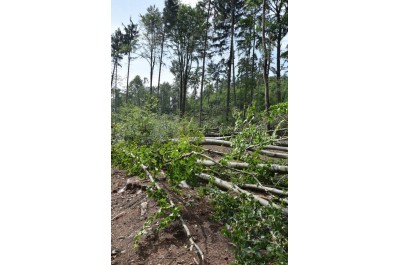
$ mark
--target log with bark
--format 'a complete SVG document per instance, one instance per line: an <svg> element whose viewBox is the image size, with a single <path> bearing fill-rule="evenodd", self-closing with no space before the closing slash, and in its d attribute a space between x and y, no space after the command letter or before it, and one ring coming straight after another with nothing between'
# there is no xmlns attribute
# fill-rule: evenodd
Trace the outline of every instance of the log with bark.
<svg viewBox="0 0 400 265"><path fill-rule="evenodd" d="M275 164L267 165L269 164L259 164L256 166L261 168L265 167L269 167L272 172L285 174L288 173L288 166L284 166ZM238 162L228 161L227 164L228 167L239 169L244 169L249 167L249 164L245 162ZM217 164L213 161L211 160L200 160L200 159L196 161L198 163L205 166L213 166Z"/></svg>
<svg viewBox="0 0 400 265"><path fill-rule="evenodd" d="M223 133L215 132L219 130L218 129L214 129L214 133L213 131L209 131L205 133L206 138L207 137L209 136L213 137L226 136L228 136L236 135L242 132L237 132ZM266 131L269 133L285 131L288 131L288 128L279 128L281 129L270 130Z"/></svg>
<svg viewBox="0 0 400 265"><path fill-rule="evenodd" d="M232 148L232 142L224 140L212 138L203 138L205 139L201 140L198 138L193 138L189 140L192 142L197 142L201 145L214 145L230 147ZM266 150L259 150L260 153L266 156L271 157L277 158L288 159L288 154L271 152ZM256 148L249 146L248 149L250 151L256 151ZM270 145L265 146L268 148L269 147L277 149L274 145ZM176 139L171 139L172 142L177 142L180 140ZM284 150L279 150L282 151L286 151Z"/></svg>
<svg viewBox="0 0 400 265"><path fill-rule="evenodd" d="M284 138L282 139L277 139L274 141L274 145L277 146L288 147L288 138Z"/></svg>
<svg viewBox="0 0 400 265"><path fill-rule="evenodd" d="M223 146L232 147L232 142L224 140L214 139L210 138L206 138L199 143L202 145L216 145ZM286 154L280 153L276 153L265 150L260 150L260 153L266 156L271 157L288 159L288 155ZM251 147L247 149L251 151L255 151L257 150L253 147Z"/></svg>
<svg viewBox="0 0 400 265"><path fill-rule="evenodd" d="M238 186L244 189L247 189L259 191L263 191L280 195L288 196L288 192L287 191L283 191L275 188L272 188L260 185L254 184L243 184Z"/></svg>
<svg viewBox="0 0 400 265"><path fill-rule="evenodd" d="M288 147L277 146L273 145L265 145L267 146L263 146L263 149L275 150L279 151L288 152ZM245 149L249 149L249 150L253 149L258 146L261 146L259 145L252 145L250 146L249 146Z"/></svg>

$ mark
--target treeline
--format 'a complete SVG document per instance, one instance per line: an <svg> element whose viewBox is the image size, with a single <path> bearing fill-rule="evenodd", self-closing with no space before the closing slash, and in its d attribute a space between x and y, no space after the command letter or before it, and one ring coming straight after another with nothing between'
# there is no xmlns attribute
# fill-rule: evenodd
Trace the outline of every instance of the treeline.
<svg viewBox="0 0 400 265"><path fill-rule="evenodd" d="M229 122L233 108L244 110L253 103L258 110L268 110L271 105L287 101L288 80L287 75L288 47L281 44L288 31L288 0L200 0L195 7L182 4L177 0L165 0L165 6L162 11L151 5L145 14L140 16L140 29L130 18L130 23L115 31L111 37L112 74L111 78L112 98L112 111L116 113L123 104L142 106L150 103L158 113L197 116L200 124L210 119ZM145 59L149 65L149 78L142 78L137 75L130 81L130 63L138 57ZM168 55L171 62L169 69L174 76L173 84L166 82L160 84L161 70ZM128 69L126 81L118 77L122 60L127 60ZM124 88L118 86L118 81L124 83Z"/></svg>

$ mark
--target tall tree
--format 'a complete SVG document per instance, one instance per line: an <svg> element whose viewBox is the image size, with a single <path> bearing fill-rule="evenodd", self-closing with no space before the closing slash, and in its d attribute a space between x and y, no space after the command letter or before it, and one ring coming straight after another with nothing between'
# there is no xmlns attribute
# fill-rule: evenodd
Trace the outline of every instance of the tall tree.
<svg viewBox="0 0 400 265"><path fill-rule="evenodd" d="M248 75L248 66L251 66L250 72L251 80L246 80L246 87L248 87L249 85L250 93L249 101L251 105L253 101L254 90L255 86L255 75L257 56L255 52L256 46L256 40L259 39L258 32L256 31L257 21L257 15L260 11L260 7L262 4L262 0L246 0L245 5L243 11L244 13L242 17L238 22L238 29L237 40L238 48L240 55L244 55L244 59L241 64L246 69L239 69L239 71L243 73L246 72ZM252 62L249 65L248 59Z"/></svg>
<svg viewBox="0 0 400 265"><path fill-rule="evenodd" d="M267 5L267 0L263 0L262 24L262 38L263 60L263 76L265 88L264 98L265 100L265 109L268 113L270 106L269 85L269 75L270 61L271 51L270 46L271 48L271 42L269 38L268 43L268 50L267 47L266 26L266 20L268 4ZM267 129L270 130L270 125L268 121L267 124Z"/></svg>
<svg viewBox="0 0 400 265"><path fill-rule="evenodd" d="M281 103L281 60L282 56L281 49L282 40L288 32L288 0L271 0L271 10L273 15L273 19L272 28L273 38L276 43L276 70L275 68L277 86L276 91L277 101Z"/></svg>
<svg viewBox="0 0 400 265"><path fill-rule="evenodd" d="M116 73L119 65L120 67L119 62L122 58L123 35L119 28L111 35L111 55L113 64L113 66L114 64L111 85L116 75Z"/></svg>
<svg viewBox="0 0 400 265"><path fill-rule="evenodd" d="M185 114L186 103L186 99L189 76L191 74L192 64L196 57L195 48L198 46L201 39L202 30L201 23L201 15L198 10L187 5L180 5L178 11L176 23L171 29L170 37L171 35L170 45L176 58L172 63L171 71L179 82L180 86L179 93L179 102L180 118Z"/></svg>
<svg viewBox="0 0 400 265"><path fill-rule="evenodd" d="M202 125L202 121L203 103L203 90L205 74L205 65L207 50L208 38L209 22L211 7L211 0L206 0L200 4L198 8L204 8L207 3L207 7L206 22L204 26L203 48L202 63L202 67L200 95L200 105L199 122L200 126Z"/></svg>
<svg viewBox="0 0 400 265"><path fill-rule="evenodd" d="M112 90L112 95L114 103L113 105L114 107L114 111L116 111L116 91L117 87L118 71L118 66L122 66L118 63L123 57L122 58L123 51L122 53L123 41L123 35L120 29L118 28L111 36L111 54L113 65L113 71L111 81L111 87L113 82L115 79L115 84L113 89Z"/></svg>
<svg viewBox="0 0 400 265"><path fill-rule="evenodd" d="M170 29L175 25L176 19L177 14L179 6L179 1L177 0L165 0L165 6L163 10L162 19L161 43L161 49L159 63L159 71L157 89L158 93L160 93L160 83L161 71L163 63L164 45L169 33Z"/></svg>
<svg viewBox="0 0 400 265"><path fill-rule="evenodd" d="M235 25L238 20L237 18L241 15L241 11L244 4L243 0L216 0L214 4L215 12L214 27L215 35L213 38L214 45L219 51L221 56L228 48L228 42L229 44L229 56L227 62L227 88L226 111L226 121L229 121L230 105L230 99L231 83L234 78L232 75L232 69L234 66L234 45ZM236 92L234 87L234 94Z"/></svg>
<svg viewBox="0 0 400 265"><path fill-rule="evenodd" d="M144 15L140 15L141 19L141 25L143 28L143 35L142 33L143 39L142 46L143 50L140 54L141 57L147 60L150 66L150 94L154 93L153 92L153 78L154 68L158 52L161 44L162 28L162 19L160 11L153 5L147 9L147 13Z"/></svg>
<svg viewBox="0 0 400 265"><path fill-rule="evenodd" d="M133 23L132 19L130 17L130 22L127 26L123 25L124 26L124 30L125 32L123 36L124 38L124 46L123 50L124 52L128 57L127 82L126 85L126 103L128 103L129 80L130 62L132 58L131 57L131 53L137 48L137 44L138 34L137 25Z"/></svg>
<svg viewBox="0 0 400 265"><path fill-rule="evenodd" d="M159 56L159 68L158 79L157 88L157 92L161 101L160 85L161 73L163 61L164 48L165 36L165 26L166 25L162 24L161 37L161 50ZM160 104L160 111L162 111L162 107Z"/></svg>
<svg viewBox="0 0 400 265"><path fill-rule="evenodd" d="M215 9L214 30L215 34L213 38L214 45L213 46L217 48L221 57L229 48L229 55L226 66L227 82L227 89L226 106L225 110L226 122L229 118L230 102L231 74L231 62L233 48L232 45L228 46L230 36L232 32L232 25L227 21L231 21L230 16L232 15L232 11L231 6L232 0L219 0L215 2Z"/></svg>

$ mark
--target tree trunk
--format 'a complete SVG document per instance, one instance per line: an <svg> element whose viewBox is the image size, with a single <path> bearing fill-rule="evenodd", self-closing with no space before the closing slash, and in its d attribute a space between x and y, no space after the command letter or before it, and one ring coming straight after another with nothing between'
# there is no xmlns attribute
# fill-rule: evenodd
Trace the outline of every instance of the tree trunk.
<svg viewBox="0 0 400 265"><path fill-rule="evenodd" d="M233 106L235 107L237 105L236 102L236 94L235 77L235 53L233 53L232 64L232 77L233 93L233 100L234 98Z"/></svg>
<svg viewBox="0 0 400 265"><path fill-rule="evenodd" d="M203 48L204 48L203 54L202 71L201 83L200 96L200 108L199 123L201 127L202 125L202 116L203 98L203 87L204 83L205 67L206 52L207 48L208 34L208 23L210 12L210 6L211 0L209 0L208 3L208 8L206 26L204 40L204 44Z"/></svg>
<svg viewBox="0 0 400 265"><path fill-rule="evenodd" d="M117 73L118 69L118 59L116 63L115 78L114 94L114 111L117 111L117 100L116 91L117 87L118 75Z"/></svg>
<svg viewBox="0 0 400 265"><path fill-rule="evenodd" d="M220 104L221 102L221 91L219 89L219 78L217 78L216 83L216 97L217 101L216 99L218 106L222 105ZM221 89L222 91L222 88Z"/></svg>
<svg viewBox="0 0 400 265"><path fill-rule="evenodd" d="M128 66L127 75L127 79L126 94L126 103L128 103L128 97L129 81L129 77L130 65L130 61L131 57L130 56L130 51L128 54Z"/></svg>
<svg viewBox="0 0 400 265"><path fill-rule="evenodd" d="M247 94L249 83L249 74L248 67L246 67L246 74L244 89L244 95L243 108L242 106L243 110L243 120L245 119L246 115L247 98ZM249 53L247 54L250 54L250 50Z"/></svg>
<svg viewBox="0 0 400 265"><path fill-rule="evenodd" d="M154 94L153 93L152 87L153 71L153 59L154 55L153 54L153 50L151 50L150 59L150 95Z"/></svg>
<svg viewBox="0 0 400 265"><path fill-rule="evenodd" d="M277 103L281 102L281 70L280 61L281 55L281 30L279 27L279 31L277 41L277 48L276 63L277 67L276 68L276 75L277 89L276 93L277 97ZM278 23L280 23L279 20Z"/></svg>
<svg viewBox="0 0 400 265"><path fill-rule="evenodd" d="M263 0L263 4L262 23L262 35L263 55L264 58L263 63L263 76L265 87L265 95L264 93L265 99L265 109L268 113L270 107L269 94L269 82L268 77L269 73L267 57L266 36L265 22L266 10L266 4L267 6L266 0ZM270 124L271 123L267 122L267 129L270 130Z"/></svg>
<svg viewBox="0 0 400 265"><path fill-rule="evenodd" d="M160 107L160 111L162 112L163 100L161 96L160 89L160 80L162 65L163 51L165 36L165 29L164 27L164 31L162 36L161 49L160 61L159 70L158 80L157 89L160 99L160 103L159 101Z"/></svg>
<svg viewBox="0 0 400 265"><path fill-rule="evenodd" d="M218 145L223 146L232 147L232 142L223 140L219 140L215 139L206 138L199 143L202 145ZM265 150L260 150L260 153L266 156L271 157L288 159L288 154L270 152ZM253 147L249 147L248 150L253 151L257 150Z"/></svg>
<svg viewBox="0 0 400 265"><path fill-rule="evenodd" d="M114 107L114 109L111 110L114 111L115 111L115 87L114 89L113 86L114 76L116 68L116 63L114 62L113 72L112 73L111 85L112 91L111 89L112 93L112 100L113 104L112 107Z"/></svg>
<svg viewBox="0 0 400 265"><path fill-rule="evenodd" d="M273 193L279 195L281 195L288 196L288 192L283 191L278 189L264 186L262 186L255 184L243 184L238 186L242 187L240 188L262 191Z"/></svg>
<svg viewBox="0 0 400 265"><path fill-rule="evenodd" d="M255 83L256 85L254 72L255 56L255 42L256 40L255 27L253 27L253 37L252 54L252 65L251 69L252 83L251 93L250 104L254 103L253 102L254 93Z"/></svg>
<svg viewBox="0 0 400 265"><path fill-rule="evenodd" d="M182 94L183 96L183 70L181 70L180 73L180 81L179 98L179 110L180 118L184 117L183 116L182 107L183 109L183 102L182 98L183 100Z"/></svg>
<svg viewBox="0 0 400 265"><path fill-rule="evenodd" d="M236 96L235 77L235 62L234 64L235 59L234 42L234 34L235 16L235 9L234 5L235 1L233 0L231 2L232 7L232 11L231 16L232 16L231 21L231 42L232 52L231 56L232 68L232 77L233 93L233 97L234 101L233 105L235 108L236 104Z"/></svg>
<svg viewBox="0 0 400 265"><path fill-rule="evenodd" d="M233 59L233 44L234 24L234 0L231 0L231 19L230 42L230 54L228 66L228 72L227 83L228 81L227 88L227 94L226 113L226 119L227 123L229 121L230 101L230 93L231 79L231 75Z"/></svg>
<svg viewBox="0 0 400 265"><path fill-rule="evenodd" d="M188 77L190 69L189 62L190 60L189 51L186 52L186 57L183 80L183 87L182 104L182 117L184 116L186 107L186 101L187 89Z"/></svg>
<svg viewBox="0 0 400 265"><path fill-rule="evenodd" d="M276 93L277 97L277 103L281 102L281 61L280 63L281 57L281 44L283 36L282 37L282 32L281 13L282 9L283 1L278 1L280 2L276 3L275 9L275 13L277 21L278 28L277 43L276 67L276 75L277 89Z"/></svg>
<svg viewBox="0 0 400 265"><path fill-rule="evenodd" d="M112 72L111 87L112 89L112 83L113 85L115 71L116 67L116 63L114 61L113 71Z"/></svg>
<svg viewBox="0 0 400 265"><path fill-rule="evenodd" d="M287 174L288 172L288 166L284 166L275 164L267 165L269 164L257 164L256 167L261 168L269 168L271 172L273 172L283 174ZM239 162L227 161L226 166L237 169L245 169L251 166L247 163L243 162ZM197 160L197 163L202 165L205 166L213 166L217 164L214 161L210 160L199 160L201 159Z"/></svg>

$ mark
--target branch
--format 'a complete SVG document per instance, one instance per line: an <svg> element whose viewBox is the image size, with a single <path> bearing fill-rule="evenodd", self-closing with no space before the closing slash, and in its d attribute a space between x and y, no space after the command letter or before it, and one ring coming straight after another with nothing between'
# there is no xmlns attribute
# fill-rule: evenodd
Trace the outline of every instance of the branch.
<svg viewBox="0 0 400 265"><path fill-rule="evenodd" d="M181 215L179 213L178 215L179 219L182 225L191 244L191 246L194 246L199 257L202 263L203 260L204 262L204 255L199 246L195 243L191 234ZM157 188L157 189L161 190L160 186L155 182L153 176L148 172L147 167L142 164L140 165L145 172L147 176L151 181L153 183L154 183ZM168 197L169 202L172 207L175 207L175 205L173 201Z"/></svg>
<svg viewBox="0 0 400 265"><path fill-rule="evenodd" d="M112 221L121 216L126 213L125 212L125 211L122 212L113 217L111 220Z"/></svg>
<svg viewBox="0 0 400 265"><path fill-rule="evenodd" d="M234 167L227 166L222 164L210 157L204 154L193 151L192 152L184 154L180 157L172 161L177 161L186 157L193 155L197 155L205 158L209 160L197 160L197 163L200 164L207 166L217 165L221 167L229 169L235 171L239 173L251 175L259 185L262 185L258 179L254 176L256 174L254 173L248 172L237 169ZM172 162L171 160L164 164L166 164Z"/></svg>

